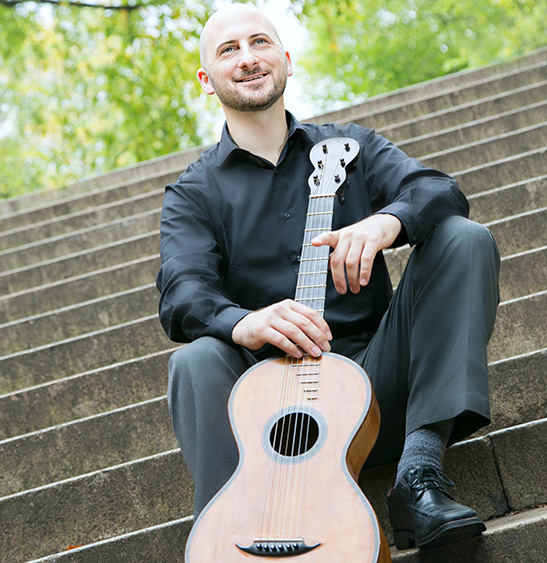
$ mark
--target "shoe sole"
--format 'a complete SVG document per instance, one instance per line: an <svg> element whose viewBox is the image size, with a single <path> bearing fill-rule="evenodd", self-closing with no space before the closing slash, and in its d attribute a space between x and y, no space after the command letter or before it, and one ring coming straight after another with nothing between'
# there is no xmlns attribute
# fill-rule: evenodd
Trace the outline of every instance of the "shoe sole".
<svg viewBox="0 0 547 563"><path fill-rule="evenodd" d="M435 530L426 536L416 541L414 533L409 531L398 531L394 532L394 538L397 549L408 549L413 547L426 548L447 544L465 539L481 534L486 528L483 522L476 517L446 523Z"/></svg>

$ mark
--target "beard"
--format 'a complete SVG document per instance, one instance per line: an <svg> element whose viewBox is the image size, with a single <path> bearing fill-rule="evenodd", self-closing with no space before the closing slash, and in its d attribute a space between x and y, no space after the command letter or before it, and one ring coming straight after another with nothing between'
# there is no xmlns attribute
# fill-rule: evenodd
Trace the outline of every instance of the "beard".
<svg viewBox="0 0 547 563"><path fill-rule="evenodd" d="M278 76L272 75L274 79L273 87L267 89L264 85L257 86L252 92L244 93L226 88L210 76L209 79L222 105L233 110L244 112L264 111L270 108L280 99L284 92L286 85L288 75L286 71ZM262 72L259 68L252 71L246 74L249 76ZM244 74L241 78L245 78Z"/></svg>

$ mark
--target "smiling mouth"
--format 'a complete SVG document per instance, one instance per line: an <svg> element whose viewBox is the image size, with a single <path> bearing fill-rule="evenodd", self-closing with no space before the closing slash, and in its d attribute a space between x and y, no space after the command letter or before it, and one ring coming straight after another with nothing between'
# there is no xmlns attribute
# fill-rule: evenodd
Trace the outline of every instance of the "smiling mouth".
<svg viewBox="0 0 547 563"><path fill-rule="evenodd" d="M257 74L252 76L246 77L241 78L236 80L236 82L241 83L247 83L255 81L267 76L267 73L260 73L262 74Z"/></svg>

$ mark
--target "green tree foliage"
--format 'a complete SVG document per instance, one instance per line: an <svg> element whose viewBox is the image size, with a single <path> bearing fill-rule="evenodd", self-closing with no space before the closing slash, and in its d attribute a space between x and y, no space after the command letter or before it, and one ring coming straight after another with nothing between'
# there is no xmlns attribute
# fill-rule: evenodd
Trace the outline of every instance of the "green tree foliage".
<svg viewBox="0 0 547 563"><path fill-rule="evenodd" d="M71 7L61 4L54 7L32 3L0 8L0 195L4 197L36 189L59 187L86 176L199 144L203 141L206 122L202 118L207 100L201 93L194 74L199 65L198 40L200 31L211 10L210 1L180 3L174 0L158 4L151 3L138 9L116 10Z"/></svg>
<svg viewBox="0 0 547 563"><path fill-rule="evenodd" d="M217 102L203 95L194 76L199 63L198 38L203 25L213 8L215 0L41 0L35 3L23 0L0 0L0 198L38 189L60 187L90 175L211 141L219 113ZM451 72L512 58L546 43L545 19L547 0L291 0L291 4L310 34L298 57L297 78L304 74L313 112L331 109L340 102L353 103L371 96ZM111 2L116 9L74 7L75 3L105 5Z"/></svg>
<svg viewBox="0 0 547 563"><path fill-rule="evenodd" d="M316 100L327 100L324 110L331 106L332 100L355 102L365 98L456 71L507 60L547 44L546 24L547 0L292 0L294 10L310 32L310 44L300 61L314 87L309 89Z"/></svg>

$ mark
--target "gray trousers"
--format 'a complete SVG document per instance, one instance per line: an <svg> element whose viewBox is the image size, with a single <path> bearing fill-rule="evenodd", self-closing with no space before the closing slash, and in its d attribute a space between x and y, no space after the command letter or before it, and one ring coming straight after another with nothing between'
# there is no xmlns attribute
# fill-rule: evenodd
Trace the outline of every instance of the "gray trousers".
<svg viewBox="0 0 547 563"><path fill-rule="evenodd" d="M439 223L427 240L414 249L388 309L370 344L352 359L363 367L370 379L380 406L382 420L378 440L366 463L370 466L394 460L400 456L406 435L424 425L455 418L455 424L450 443L460 440L490 422L487 362L487 344L493 329L499 296L498 290L499 256L493 237L485 227L456 215ZM195 512L196 516L230 477L237 465L238 451L229 424L227 404L231 390L240 375L256 361L249 351L211 337L203 337L176 351L171 357L169 369L168 401L175 433L188 467L195 481Z"/></svg>

